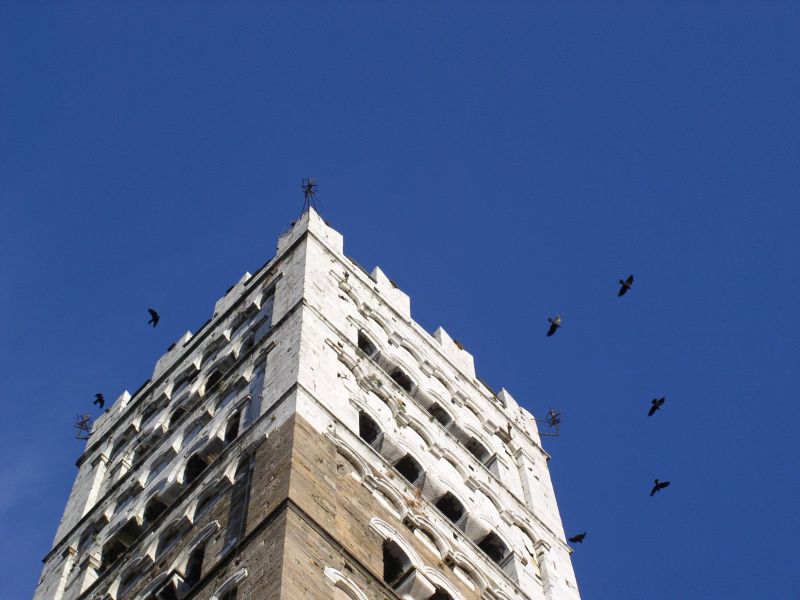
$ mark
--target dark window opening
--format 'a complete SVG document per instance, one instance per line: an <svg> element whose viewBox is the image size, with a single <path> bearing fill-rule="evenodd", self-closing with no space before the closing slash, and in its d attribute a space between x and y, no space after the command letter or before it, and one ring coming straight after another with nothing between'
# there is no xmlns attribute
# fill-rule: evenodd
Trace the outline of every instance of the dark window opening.
<svg viewBox="0 0 800 600"><path fill-rule="evenodd" d="M239 429L240 425L241 415L240 411L236 411L231 417L228 422L226 427L224 440L226 444L228 444L235 440L239 433Z"/></svg>
<svg viewBox="0 0 800 600"><path fill-rule="evenodd" d="M137 447L133 455L132 464L135 465L139 464L143 458L152 447L152 444L147 442L141 442Z"/></svg>
<svg viewBox="0 0 800 600"><path fill-rule="evenodd" d="M222 374L218 370L214 370L207 380L205 387L206 391L211 390L220 380L222 378Z"/></svg>
<svg viewBox="0 0 800 600"><path fill-rule="evenodd" d="M144 518L144 522L148 524L153 522L167 509L167 505L164 503L156 496L151 499L146 506L143 517Z"/></svg>
<svg viewBox="0 0 800 600"><path fill-rule="evenodd" d="M196 454L191 457L187 463L184 474L184 484L188 485L198 478L206 468L208 466L206 461L201 457Z"/></svg>
<svg viewBox="0 0 800 600"><path fill-rule="evenodd" d="M377 423L368 415L362 411L359 414L359 436L366 442L375 448L375 443L378 442L382 432Z"/></svg>
<svg viewBox="0 0 800 600"><path fill-rule="evenodd" d="M113 539L104 546L102 551L101 566L100 570L103 572L121 556L127 550L127 546L123 545L119 540Z"/></svg>
<svg viewBox="0 0 800 600"><path fill-rule="evenodd" d="M374 356L377 351L377 349L373 343L366 337L363 332L359 331L358 334L358 348L366 355L370 358Z"/></svg>
<svg viewBox="0 0 800 600"><path fill-rule="evenodd" d="M477 545L487 554L491 560L498 564L502 563L508 553L508 549L501 539L496 534L489 532Z"/></svg>
<svg viewBox="0 0 800 600"><path fill-rule="evenodd" d="M104 571L127 551L127 550L136 540L141 534L142 528L137 522L135 518L132 518L103 546L101 558L101 571Z"/></svg>
<svg viewBox="0 0 800 600"><path fill-rule="evenodd" d="M434 403L427 409L430 414L441 424L446 427L452 420L450 416L438 403Z"/></svg>
<svg viewBox="0 0 800 600"><path fill-rule="evenodd" d="M451 493L447 492L436 501L435 505L453 524L459 524L465 513L463 504Z"/></svg>
<svg viewBox="0 0 800 600"><path fill-rule="evenodd" d="M154 593L147 597L147 600L178 600L178 596L175 585L173 581L168 581Z"/></svg>
<svg viewBox="0 0 800 600"><path fill-rule="evenodd" d="M466 449L481 462L484 463L490 456L489 452L475 437L470 437L465 444Z"/></svg>
<svg viewBox="0 0 800 600"><path fill-rule="evenodd" d="M412 567L409 559L396 542L389 540L385 540L383 544L383 580L391 588L396 589L399 585L411 571Z"/></svg>
<svg viewBox="0 0 800 600"><path fill-rule="evenodd" d="M391 372L390 377L402 388L407 392L411 393L414 387L414 384L410 377L403 372L399 367L395 367L395 369Z"/></svg>
<svg viewBox="0 0 800 600"><path fill-rule="evenodd" d="M182 407L177 407L172 413L169 419L168 427L172 426L176 423L186 414L186 410Z"/></svg>
<svg viewBox="0 0 800 600"><path fill-rule="evenodd" d="M423 474L421 466L410 454L407 454L394 465L401 475L412 484L416 484Z"/></svg>
<svg viewBox="0 0 800 600"><path fill-rule="evenodd" d="M202 574L202 570L205 552L205 546L201 545L193 550L188 559L185 571L185 576L184 581L188 589L190 589L200 581Z"/></svg>

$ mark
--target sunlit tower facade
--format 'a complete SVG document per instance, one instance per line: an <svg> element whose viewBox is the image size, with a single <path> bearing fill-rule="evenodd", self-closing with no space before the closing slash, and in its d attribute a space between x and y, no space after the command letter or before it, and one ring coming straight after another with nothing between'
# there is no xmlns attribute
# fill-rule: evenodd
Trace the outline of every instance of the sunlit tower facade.
<svg viewBox="0 0 800 600"><path fill-rule="evenodd" d="M246 274L216 303L212 318L196 332L183 335L157 362L151 379L132 395L124 392L98 420L78 463L79 471L35 594L35 600L278 600L578 600L578 591L536 422L505 390L495 393L476 377L472 356L440 327L431 335L411 319L409 298L377 268L369 273L343 254L343 238L311 210L279 238L276 256L253 275Z"/></svg>

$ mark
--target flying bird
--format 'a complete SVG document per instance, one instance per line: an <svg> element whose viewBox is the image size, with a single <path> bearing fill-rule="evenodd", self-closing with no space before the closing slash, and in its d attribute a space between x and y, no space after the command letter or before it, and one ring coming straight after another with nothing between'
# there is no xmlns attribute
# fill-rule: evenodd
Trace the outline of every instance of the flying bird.
<svg viewBox="0 0 800 600"><path fill-rule="evenodd" d="M568 541L574 543L582 543L584 539L586 536L586 532L583 532L572 537L568 538Z"/></svg>
<svg viewBox="0 0 800 600"><path fill-rule="evenodd" d="M103 409L105 402L104 397L102 393L98 393L96 394L95 395L95 399L93 402L94 405L98 405L99 409Z"/></svg>
<svg viewBox="0 0 800 600"><path fill-rule="evenodd" d="M551 324L549 329L546 335L549 337L553 335L561 325L562 320L560 314L557 314L554 319L548 318L548 322Z"/></svg>
<svg viewBox="0 0 800 600"><path fill-rule="evenodd" d="M632 274L625 280L620 279L618 283L622 286L618 292L618 296L620 297L624 295L630 289L632 285L634 280L634 276Z"/></svg>
<svg viewBox="0 0 800 600"><path fill-rule="evenodd" d="M152 324L154 328L155 328L158 323L160 319L160 317L158 313L152 308L148 308L148 311L151 317L151 318L148 322L148 324Z"/></svg>
<svg viewBox="0 0 800 600"><path fill-rule="evenodd" d="M664 403L666 398L662 397L657 399L653 399L651 402L652 405L649 410L648 417L654 415L661 407Z"/></svg>
<svg viewBox="0 0 800 600"><path fill-rule="evenodd" d="M660 482L657 478L653 481L655 482L650 494L651 498L653 496L662 489L666 488L670 485L670 481Z"/></svg>

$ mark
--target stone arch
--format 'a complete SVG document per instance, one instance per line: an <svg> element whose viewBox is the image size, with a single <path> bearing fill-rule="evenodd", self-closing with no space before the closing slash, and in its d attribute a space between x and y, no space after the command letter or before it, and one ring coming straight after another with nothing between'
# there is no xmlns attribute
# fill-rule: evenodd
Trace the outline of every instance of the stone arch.
<svg viewBox="0 0 800 600"><path fill-rule="evenodd" d="M441 450L443 458L449 462L453 468L457 471L464 481L471 479L471 473L468 468L463 462L459 456L454 453L450 448L442 448Z"/></svg>
<svg viewBox="0 0 800 600"><path fill-rule="evenodd" d="M224 581L216 590L210 599L211 600L219 600L225 594L237 586L248 576L248 572L246 568L243 568L236 572Z"/></svg>
<svg viewBox="0 0 800 600"><path fill-rule="evenodd" d="M205 526L182 550L180 554L173 563L172 569L175 569L182 573L185 572L186 565L192 552L200 546L208 541L209 538L220 529L220 522L215 520Z"/></svg>
<svg viewBox="0 0 800 600"><path fill-rule="evenodd" d="M500 515L505 510L504 505L500 498L493 488L489 486L485 483L474 478L467 479L467 485L474 490L479 492L486 496Z"/></svg>
<svg viewBox="0 0 800 600"><path fill-rule="evenodd" d="M369 321L372 321L378 325L385 335L386 339L390 337L393 331L393 328L389 322L381 315L375 311L368 305L365 303L360 306L359 312Z"/></svg>
<svg viewBox="0 0 800 600"><path fill-rule="evenodd" d="M175 376L165 388L164 393L171 401L174 401L183 395L184 391L191 393L198 371L198 366L195 361L190 364Z"/></svg>
<svg viewBox="0 0 800 600"><path fill-rule="evenodd" d="M354 469L360 478L365 478L371 474L371 470L369 464L361 457L360 453L351 448L349 444L340 438L334 436L330 436L337 448L337 453L343 457Z"/></svg>
<svg viewBox="0 0 800 600"><path fill-rule="evenodd" d="M489 587L489 580L484 576L481 568L478 568L472 560L461 552L453 551L446 559L446 561L460 568L470 579L475 585L481 593Z"/></svg>
<svg viewBox="0 0 800 600"><path fill-rule="evenodd" d="M347 596L353 600L369 600L365 593L361 591L355 583L336 569L329 567L325 567L324 574L333 582L334 586L344 591Z"/></svg>
<svg viewBox="0 0 800 600"><path fill-rule="evenodd" d="M397 518L402 520L403 516L409 512L404 498L387 482L380 476L375 478L371 483L373 494L379 494L379 501L382 501L389 505L390 511L394 513Z"/></svg>
<svg viewBox="0 0 800 600"><path fill-rule="evenodd" d="M406 555L409 559L413 567L418 568L423 567L424 564L419 556L413 548L397 530L384 521L377 517L373 517L370 521L370 527L379 534L382 539L394 541Z"/></svg>
<svg viewBox="0 0 800 600"><path fill-rule="evenodd" d="M426 534L432 541L441 557L448 555L451 549L451 545L448 541L448 537L440 532L436 525L423 515L407 515L404 520L406 523L411 525L414 529L418 529Z"/></svg>
<svg viewBox="0 0 800 600"><path fill-rule="evenodd" d="M423 574L438 588L443 589L446 593L450 595L453 600L464 600L463 596L453 584L437 570L431 567L424 567Z"/></svg>
<svg viewBox="0 0 800 600"><path fill-rule="evenodd" d="M408 426L415 431L428 447L429 449L436 444L429 432L426 425L416 418L417 417L408 416Z"/></svg>

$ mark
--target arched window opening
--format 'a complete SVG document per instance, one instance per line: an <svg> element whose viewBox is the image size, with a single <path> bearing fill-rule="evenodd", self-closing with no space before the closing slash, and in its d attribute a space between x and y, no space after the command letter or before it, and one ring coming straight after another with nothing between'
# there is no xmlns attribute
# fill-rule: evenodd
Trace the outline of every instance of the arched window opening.
<svg viewBox="0 0 800 600"><path fill-rule="evenodd" d="M146 440L137 445L132 458L132 464L136 465L140 463L144 457L153 446L153 442Z"/></svg>
<svg viewBox="0 0 800 600"><path fill-rule="evenodd" d="M117 594L121 595L124 594L131 589L131 588L136 582L140 578L141 574L138 570L134 570L131 572L126 574L122 579L119 586Z"/></svg>
<svg viewBox="0 0 800 600"><path fill-rule="evenodd" d="M168 421L168 427L172 427L175 424L180 421L182 417L187 413L184 407L177 407L171 414Z"/></svg>
<svg viewBox="0 0 800 600"><path fill-rule="evenodd" d="M158 401L154 401L149 404L142 413L140 429L143 429L148 422L159 412L163 405Z"/></svg>
<svg viewBox="0 0 800 600"><path fill-rule="evenodd" d="M482 444L474 437L470 437L465 444L466 449L482 463L484 463L491 457L490 453L483 444Z"/></svg>
<svg viewBox="0 0 800 600"><path fill-rule="evenodd" d="M463 524L465 513L464 505L451 493L447 492L436 501L435 505L449 520L460 528Z"/></svg>
<svg viewBox="0 0 800 600"><path fill-rule="evenodd" d="M125 431L115 442L113 446L110 454L110 458L113 459L117 457L128 444L132 438L137 434L135 430L132 426Z"/></svg>
<svg viewBox="0 0 800 600"><path fill-rule="evenodd" d="M156 557L160 557L175 546L183 533L179 527L174 527L161 535L156 552Z"/></svg>
<svg viewBox="0 0 800 600"><path fill-rule="evenodd" d="M167 506L158 496L154 496L146 505L143 517L145 524L150 524L157 520L166 510Z"/></svg>
<svg viewBox="0 0 800 600"><path fill-rule="evenodd" d="M123 555L128 548L117 539L112 539L104 545L102 550L100 571L105 572L111 564L117 561L119 557Z"/></svg>
<svg viewBox="0 0 800 600"><path fill-rule="evenodd" d="M509 553L508 549L502 540L497 535L491 532L478 542L478 547L486 553L492 561L502 566Z"/></svg>
<svg viewBox="0 0 800 600"><path fill-rule="evenodd" d="M200 580L202 576L202 571L205 554L205 545L201 545L194 549L190 555L187 562L184 581L187 589L188 590L195 586Z"/></svg>
<svg viewBox="0 0 800 600"><path fill-rule="evenodd" d="M409 454L405 454L394 466L406 480L413 485L419 485L424 475L421 465Z"/></svg>
<svg viewBox="0 0 800 600"><path fill-rule="evenodd" d="M391 540L385 540L383 544L383 579L386 584L393 589L397 589L413 570L410 560L397 543Z"/></svg>
<svg viewBox="0 0 800 600"><path fill-rule="evenodd" d="M377 348L362 331L358 331L358 346L359 350L365 354L368 358L373 358L377 352Z"/></svg>
<svg viewBox="0 0 800 600"><path fill-rule="evenodd" d="M402 388L407 392L411 394L414 388L414 383L408 375L398 367L396 367L390 372L390 377Z"/></svg>
<svg viewBox="0 0 800 600"><path fill-rule="evenodd" d="M101 557L101 571L104 571L120 557L124 554L127 550L138 538L141 534L142 528L135 518L131 518L103 547Z"/></svg>
<svg viewBox="0 0 800 600"><path fill-rule="evenodd" d="M241 419L241 412L237 409L229 419L226 427L224 440L225 444L229 444L237 438L239 434L240 423Z"/></svg>
<svg viewBox="0 0 800 600"><path fill-rule="evenodd" d="M429 406L427 410L433 417L437 421L443 426L446 427L450 424L452 420L449 414L438 403L434 403Z"/></svg>
<svg viewBox="0 0 800 600"><path fill-rule="evenodd" d="M213 390L222 377L222 373L218 370L215 369L208 378L206 382L205 389L206 392Z"/></svg>
<svg viewBox="0 0 800 600"><path fill-rule="evenodd" d="M363 411L359 411L359 436L366 442L375 449L379 449L383 438L383 433L378 425L368 414Z"/></svg>
<svg viewBox="0 0 800 600"><path fill-rule="evenodd" d="M198 478L207 467L208 463L199 454L194 454L188 461L184 473L184 484L189 485Z"/></svg>

